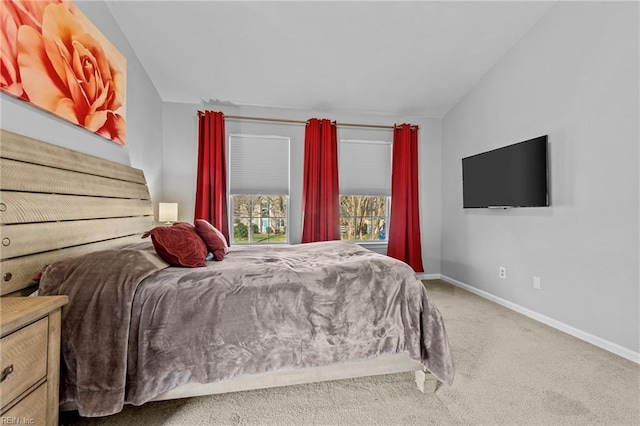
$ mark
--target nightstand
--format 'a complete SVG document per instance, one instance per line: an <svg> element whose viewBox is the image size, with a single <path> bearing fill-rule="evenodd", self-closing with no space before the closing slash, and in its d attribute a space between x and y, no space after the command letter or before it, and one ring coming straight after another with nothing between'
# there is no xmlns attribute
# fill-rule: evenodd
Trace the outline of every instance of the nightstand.
<svg viewBox="0 0 640 426"><path fill-rule="evenodd" d="M67 296L46 296L42 297L0 297L0 424L53 425L58 425L58 408L60 351L61 307L68 302Z"/></svg>

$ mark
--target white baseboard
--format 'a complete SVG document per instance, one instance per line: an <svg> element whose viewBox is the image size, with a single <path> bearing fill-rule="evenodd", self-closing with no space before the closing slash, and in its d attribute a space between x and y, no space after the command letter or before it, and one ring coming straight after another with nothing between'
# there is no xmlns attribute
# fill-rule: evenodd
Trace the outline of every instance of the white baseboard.
<svg viewBox="0 0 640 426"><path fill-rule="evenodd" d="M419 273L415 273L416 277L421 280L428 279L439 279L441 278L441 274L435 274Z"/></svg>
<svg viewBox="0 0 640 426"><path fill-rule="evenodd" d="M554 319L538 313L479 289L444 275L440 274L430 274L429 277L423 279L435 279L439 278L465 290L533 319L589 343L620 356L633 362L640 364L640 353L636 352L624 347L570 326Z"/></svg>

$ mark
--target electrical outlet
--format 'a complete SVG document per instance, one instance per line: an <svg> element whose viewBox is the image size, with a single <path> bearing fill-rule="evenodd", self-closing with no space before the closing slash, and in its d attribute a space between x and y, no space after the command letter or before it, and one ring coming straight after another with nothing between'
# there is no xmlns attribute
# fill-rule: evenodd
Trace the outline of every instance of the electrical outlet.
<svg viewBox="0 0 640 426"><path fill-rule="evenodd" d="M534 275L533 280L533 288L538 290L541 289L541 281L540 277L535 277Z"/></svg>
<svg viewBox="0 0 640 426"><path fill-rule="evenodd" d="M506 268L501 266L499 268L499 277L502 279L506 279Z"/></svg>

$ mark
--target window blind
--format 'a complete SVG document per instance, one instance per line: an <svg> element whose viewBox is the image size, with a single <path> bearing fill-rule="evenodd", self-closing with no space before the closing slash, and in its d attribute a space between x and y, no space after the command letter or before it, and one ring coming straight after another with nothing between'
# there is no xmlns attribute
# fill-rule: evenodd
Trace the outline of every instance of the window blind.
<svg viewBox="0 0 640 426"><path fill-rule="evenodd" d="M339 182L341 195L369 195L390 196L391 190L391 143L380 141L341 140L339 147Z"/></svg>
<svg viewBox="0 0 640 426"><path fill-rule="evenodd" d="M242 194L289 195L289 147L290 141L288 137L243 135L229 135L229 181L230 194Z"/></svg>

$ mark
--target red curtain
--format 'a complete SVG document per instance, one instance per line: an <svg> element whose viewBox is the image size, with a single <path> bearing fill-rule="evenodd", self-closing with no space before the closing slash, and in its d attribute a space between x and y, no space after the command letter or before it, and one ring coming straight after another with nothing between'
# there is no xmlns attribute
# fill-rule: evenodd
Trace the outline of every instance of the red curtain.
<svg viewBox="0 0 640 426"><path fill-rule="evenodd" d="M418 174L418 127L407 124L394 127L393 137L391 205L388 248L387 255L403 261L408 264L417 272L424 272L422 260L419 209Z"/></svg>
<svg viewBox="0 0 640 426"><path fill-rule="evenodd" d="M199 119L198 144L198 158L197 181L195 209L195 219L205 219L222 232L229 243L227 200L225 132L224 114L220 112L206 111L198 113Z"/></svg>
<svg viewBox="0 0 640 426"><path fill-rule="evenodd" d="M340 240L339 211L338 163L337 126L329 120L312 118L308 121L305 133L305 145L303 195L303 222L302 243L321 241Z"/></svg>

